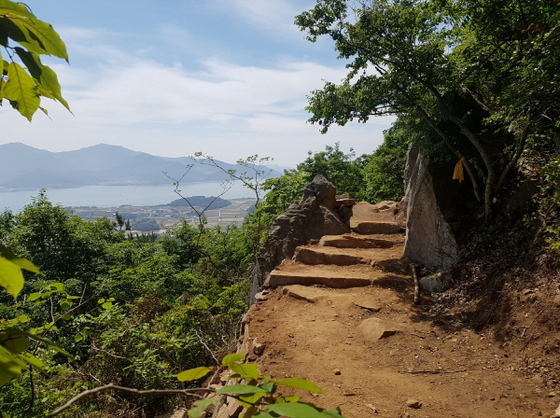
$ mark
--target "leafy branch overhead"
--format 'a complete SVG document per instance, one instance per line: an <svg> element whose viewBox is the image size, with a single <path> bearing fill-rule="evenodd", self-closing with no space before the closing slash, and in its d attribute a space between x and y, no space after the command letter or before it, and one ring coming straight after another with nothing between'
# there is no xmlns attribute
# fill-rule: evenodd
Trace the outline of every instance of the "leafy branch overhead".
<svg viewBox="0 0 560 418"><path fill-rule="evenodd" d="M4 98L22 115L31 121L35 112L39 109L48 115L48 111L41 106L41 97L45 97L59 102L69 110L69 105L63 97L56 73L52 69L41 62L41 55L54 56L68 61L68 56L65 45L51 25L36 18L26 5L6 0L0 0L0 44L5 48L6 56L0 55L0 106Z"/></svg>

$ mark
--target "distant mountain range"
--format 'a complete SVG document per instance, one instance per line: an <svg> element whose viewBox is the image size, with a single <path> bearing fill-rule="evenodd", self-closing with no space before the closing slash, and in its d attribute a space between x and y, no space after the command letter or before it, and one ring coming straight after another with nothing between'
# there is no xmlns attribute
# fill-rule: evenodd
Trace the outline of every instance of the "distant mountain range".
<svg viewBox="0 0 560 418"><path fill-rule="evenodd" d="M169 184L170 180L162 173L166 172L172 178L179 179L187 170L187 165L194 163L187 157L171 158L159 157L118 146L101 144L73 151L53 152L39 149L19 143L0 145L0 190L17 190L47 188L69 188L94 185L150 185ZM215 167L197 164L193 166L182 181L188 183L224 180L229 176ZM220 162L220 166L227 170L234 169L240 173L248 170L235 164ZM275 177L282 175L278 167L268 177Z"/></svg>

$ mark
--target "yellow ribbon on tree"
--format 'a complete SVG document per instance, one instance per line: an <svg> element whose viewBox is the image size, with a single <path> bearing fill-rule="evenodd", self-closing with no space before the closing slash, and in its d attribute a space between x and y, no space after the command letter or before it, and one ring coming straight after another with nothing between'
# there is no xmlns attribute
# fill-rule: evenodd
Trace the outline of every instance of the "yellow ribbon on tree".
<svg viewBox="0 0 560 418"><path fill-rule="evenodd" d="M464 168L463 163L464 165L465 158L463 157L456 163L453 174L453 179L455 180L459 180L460 184L464 179Z"/></svg>

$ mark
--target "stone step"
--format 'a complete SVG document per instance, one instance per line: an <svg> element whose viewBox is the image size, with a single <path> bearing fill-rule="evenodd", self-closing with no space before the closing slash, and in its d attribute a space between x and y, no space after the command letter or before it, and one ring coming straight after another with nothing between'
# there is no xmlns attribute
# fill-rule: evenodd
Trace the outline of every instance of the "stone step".
<svg viewBox="0 0 560 418"><path fill-rule="evenodd" d="M404 240L404 236L397 236L382 234L360 235L361 234L349 233L351 234L335 235L331 235L323 236L319 242L319 246L328 246L340 248L391 248L397 243L401 244Z"/></svg>
<svg viewBox="0 0 560 418"><path fill-rule="evenodd" d="M370 286L380 273L375 271L371 266L362 264L340 267L329 265L317 265L311 266L299 263L292 260L284 260L276 269L272 271L264 285L266 287L275 287L294 284L307 285L324 285L333 288L342 288Z"/></svg>
<svg viewBox="0 0 560 418"><path fill-rule="evenodd" d="M373 285L397 289L402 289L411 285L412 279L408 276L383 271L377 267L364 264L345 266L321 265L307 265L299 263L293 260L284 260L276 269L271 272L264 285L265 288L276 288L274 287L296 284L309 286L312 285L322 285L333 288L344 288L369 286Z"/></svg>
<svg viewBox="0 0 560 418"><path fill-rule="evenodd" d="M351 230L356 232L360 234L399 234L404 232L403 227L399 223L391 222L360 221L350 220L350 226Z"/></svg>
<svg viewBox="0 0 560 418"><path fill-rule="evenodd" d="M293 260L300 263L308 265L314 265L327 264L341 266L346 266L360 264L368 264L372 261L367 257L368 253L358 254L356 253L356 249L353 249L352 253L344 252L344 249L340 249L335 247L305 246L301 246L296 249Z"/></svg>

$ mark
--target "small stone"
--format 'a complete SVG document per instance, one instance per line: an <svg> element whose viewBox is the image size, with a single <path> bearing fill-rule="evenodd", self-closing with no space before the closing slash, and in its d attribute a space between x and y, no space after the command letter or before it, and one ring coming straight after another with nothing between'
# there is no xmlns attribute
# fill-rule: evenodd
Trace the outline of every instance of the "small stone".
<svg viewBox="0 0 560 418"><path fill-rule="evenodd" d="M256 294L255 295L254 297L257 302L258 300L258 302L267 300L266 294L262 293L264 292L260 292Z"/></svg>
<svg viewBox="0 0 560 418"><path fill-rule="evenodd" d="M253 347L253 353L258 356L261 356L263 353L266 347L266 344L264 343L260 343L254 342Z"/></svg>
<svg viewBox="0 0 560 418"><path fill-rule="evenodd" d="M422 403L417 400L413 398L409 398L406 402L406 405L410 408L416 409L420 409L422 407Z"/></svg>
<svg viewBox="0 0 560 418"><path fill-rule="evenodd" d="M379 412L377 408L374 405L370 404L365 404L367 408L368 407L373 413L377 413Z"/></svg>
<svg viewBox="0 0 560 418"><path fill-rule="evenodd" d="M552 397L550 398L557 396L556 392L549 392L548 395L548 397Z"/></svg>
<svg viewBox="0 0 560 418"><path fill-rule="evenodd" d="M334 369L333 371L335 375L341 375L341 371L338 369Z"/></svg>

